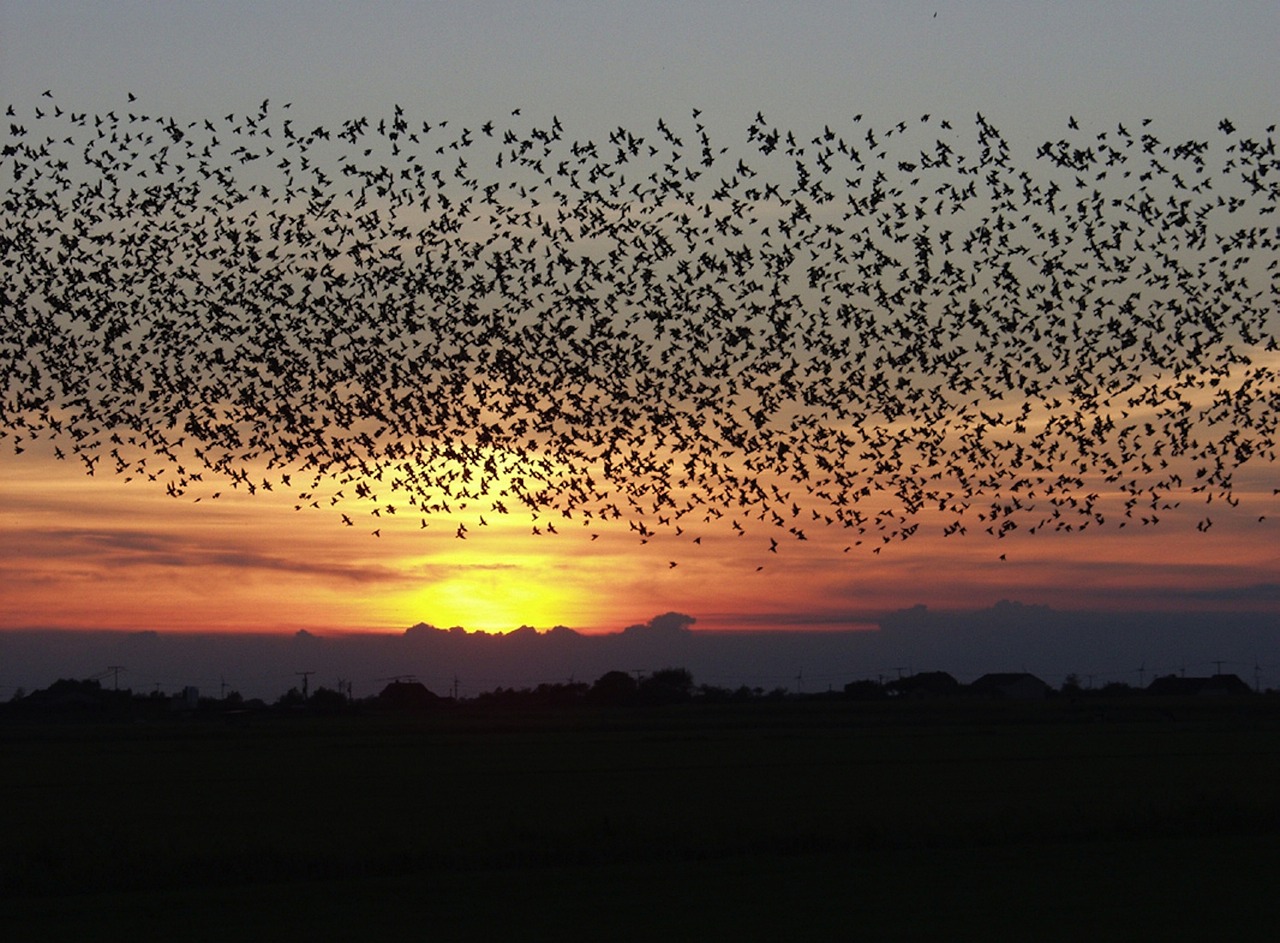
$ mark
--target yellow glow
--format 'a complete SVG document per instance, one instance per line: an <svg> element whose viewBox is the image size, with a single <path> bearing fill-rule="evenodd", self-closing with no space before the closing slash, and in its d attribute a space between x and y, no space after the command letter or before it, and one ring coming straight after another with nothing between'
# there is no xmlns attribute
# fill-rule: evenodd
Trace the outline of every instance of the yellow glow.
<svg viewBox="0 0 1280 943"><path fill-rule="evenodd" d="M555 585L546 572L520 564L508 566L467 568L406 595L404 610L414 622L421 621L441 627L459 625L469 630L506 633L527 623L543 630L567 622L576 601L572 589Z"/></svg>

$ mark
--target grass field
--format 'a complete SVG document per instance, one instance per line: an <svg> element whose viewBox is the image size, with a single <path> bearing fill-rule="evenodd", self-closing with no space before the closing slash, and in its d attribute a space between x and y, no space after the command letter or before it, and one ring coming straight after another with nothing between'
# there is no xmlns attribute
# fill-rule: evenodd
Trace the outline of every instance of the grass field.
<svg viewBox="0 0 1280 943"><path fill-rule="evenodd" d="M434 939L553 938L762 938L951 939L982 932L989 939L1204 939L1225 928L1274 939L1280 917L1269 904L1280 869L1280 710L1270 697L1207 704L1135 702L954 705L809 701L517 715L457 710L418 716L266 717L238 725L215 720L113 726L11 725L2 728L0 919L5 939L216 938L394 938L416 932Z"/></svg>

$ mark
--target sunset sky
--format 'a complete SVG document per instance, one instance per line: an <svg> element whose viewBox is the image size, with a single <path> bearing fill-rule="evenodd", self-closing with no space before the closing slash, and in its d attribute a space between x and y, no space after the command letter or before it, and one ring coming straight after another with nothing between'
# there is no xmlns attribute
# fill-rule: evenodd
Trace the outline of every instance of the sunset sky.
<svg viewBox="0 0 1280 943"><path fill-rule="evenodd" d="M128 93L154 111L194 119L256 109L260 101L290 102L300 125L387 114L396 102L415 114L474 123L513 112L557 116L584 137L702 112L718 140L734 145L758 110L783 127L814 130L859 113L879 127L932 112L968 124L980 110L1030 159L1038 142L1064 128L1069 117L1099 129L1151 118L1169 137L1208 136L1224 116L1258 134L1278 120L1275 92L1280 86L1280 13L1273 2L1086 3L995 2L738 4L725 2L549 3L29 3L0 0L0 88L6 101L28 111L48 88L65 109L98 113L125 108ZM944 518L922 514L919 532L873 551L836 527L811 526L807 540L769 550L770 526L757 521L740 537L723 522L689 521L682 536L662 529L643 543L625 522L487 514L485 502L458 514L363 516L344 527L334 484L248 493L210 475L176 499L160 484L56 459L49 439L0 442L0 628L97 628L174 631L398 631L417 622L497 632L526 625L608 632L671 611L693 615L698 629L847 629L874 625L880 615L922 603L933 609L981 609L1005 599L1070 611L1280 611L1280 472L1263 456L1235 476L1236 507L1212 504L1213 527L1202 531L1204 496L1189 494L1155 526L1103 524L1078 532L942 535Z"/></svg>

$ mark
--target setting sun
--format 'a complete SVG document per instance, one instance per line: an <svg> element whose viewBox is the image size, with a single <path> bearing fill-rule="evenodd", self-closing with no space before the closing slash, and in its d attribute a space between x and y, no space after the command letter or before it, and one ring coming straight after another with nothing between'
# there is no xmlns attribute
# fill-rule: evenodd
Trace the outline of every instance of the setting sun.
<svg viewBox="0 0 1280 943"><path fill-rule="evenodd" d="M403 624L423 622L441 627L462 626L468 629L489 632L506 632L527 624L543 629L568 622L579 606L573 590L549 580L549 569L540 567L534 558L510 563L481 563L450 567L449 574L440 578L424 578L422 587L402 594L399 609L404 613Z"/></svg>

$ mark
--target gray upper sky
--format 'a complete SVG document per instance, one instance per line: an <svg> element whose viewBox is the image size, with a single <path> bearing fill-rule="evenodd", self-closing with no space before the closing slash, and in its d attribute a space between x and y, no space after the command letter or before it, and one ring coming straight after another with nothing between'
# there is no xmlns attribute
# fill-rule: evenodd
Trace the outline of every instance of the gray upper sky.
<svg viewBox="0 0 1280 943"><path fill-rule="evenodd" d="M643 128L701 107L711 130L737 137L758 108L774 123L799 130L865 113L869 120L894 121L928 112L963 120L980 110L1005 132L1052 133L1071 113L1093 125L1147 117L1197 130L1224 116L1249 127L1272 123L1280 80L1280 7L1270 0L1206 3L1190 0L1051 3L1025 0L746 3L706 0L609 2L493 0L361 3L289 0L232 0L201 4L124 0L0 0L0 85L8 102L31 103L47 88L66 106L93 112L118 107L128 89L151 109L192 116L249 110L266 98L292 101L298 115L319 120L385 112L395 101L414 112L471 120L500 119L518 106L539 117L553 112L587 134L621 124Z"/></svg>

